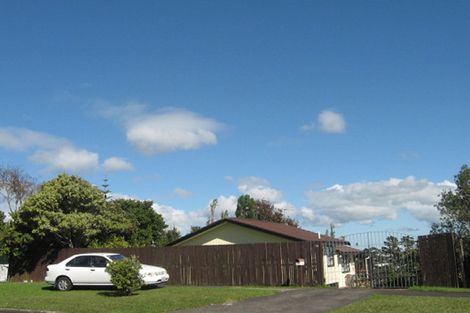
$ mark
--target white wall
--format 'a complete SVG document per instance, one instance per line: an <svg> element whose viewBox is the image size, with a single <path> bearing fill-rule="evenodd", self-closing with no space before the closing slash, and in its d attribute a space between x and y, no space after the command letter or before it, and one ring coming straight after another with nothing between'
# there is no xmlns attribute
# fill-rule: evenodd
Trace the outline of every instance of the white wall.
<svg viewBox="0 0 470 313"><path fill-rule="evenodd" d="M5 282L7 280L8 274L8 264L0 264L0 282Z"/></svg>
<svg viewBox="0 0 470 313"><path fill-rule="evenodd" d="M336 253L334 256L334 266L327 266L327 257L325 254L323 257L324 270L325 278L325 284L327 285L334 284L338 284L338 288L343 288L347 287L346 282L346 275L355 275L355 266L354 262L350 262L350 272L342 273L341 265L339 262L339 257Z"/></svg>

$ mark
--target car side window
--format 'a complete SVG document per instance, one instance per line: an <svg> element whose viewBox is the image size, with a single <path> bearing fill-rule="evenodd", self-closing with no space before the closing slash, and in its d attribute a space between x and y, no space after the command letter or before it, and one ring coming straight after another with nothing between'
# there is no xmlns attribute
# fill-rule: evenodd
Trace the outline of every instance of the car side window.
<svg viewBox="0 0 470 313"><path fill-rule="evenodd" d="M68 267L90 267L91 265L91 257L87 256L78 256L70 261L65 265Z"/></svg>
<svg viewBox="0 0 470 313"><path fill-rule="evenodd" d="M108 262L104 257L98 256L93 256L92 265L94 267L106 267L106 266Z"/></svg>

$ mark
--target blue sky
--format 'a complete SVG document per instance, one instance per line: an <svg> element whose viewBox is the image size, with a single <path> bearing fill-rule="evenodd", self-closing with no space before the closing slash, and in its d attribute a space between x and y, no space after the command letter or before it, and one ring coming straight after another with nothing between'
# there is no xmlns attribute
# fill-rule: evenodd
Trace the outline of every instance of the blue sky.
<svg viewBox="0 0 470 313"><path fill-rule="evenodd" d="M301 222L303 228L323 232L331 222L337 224L337 233L346 234L375 230L389 230L422 234L438 216L434 206L442 189L452 187L453 176L468 159L470 148L465 139L470 135L470 66L468 32L470 28L470 4L464 1L237 1L40 1L0 1L0 164L19 166L40 181L52 178L62 171L80 175L99 186L106 175L114 195L154 200L157 211L184 233L192 225L203 225L207 219L209 201L219 198L219 210L233 211L237 196L245 193L271 201Z"/></svg>

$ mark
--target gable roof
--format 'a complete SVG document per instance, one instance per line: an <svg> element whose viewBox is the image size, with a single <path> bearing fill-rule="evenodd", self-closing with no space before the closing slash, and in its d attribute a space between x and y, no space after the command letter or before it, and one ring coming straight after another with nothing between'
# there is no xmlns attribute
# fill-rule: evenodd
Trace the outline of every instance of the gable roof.
<svg viewBox="0 0 470 313"><path fill-rule="evenodd" d="M204 227L195 232L182 237L168 244L168 247L187 240L223 223L230 223L253 229L278 236L295 241L335 241L345 243L345 241L341 239L337 239L332 237L309 231L289 225L270 222L262 221L254 219L232 218L227 218L215 222Z"/></svg>

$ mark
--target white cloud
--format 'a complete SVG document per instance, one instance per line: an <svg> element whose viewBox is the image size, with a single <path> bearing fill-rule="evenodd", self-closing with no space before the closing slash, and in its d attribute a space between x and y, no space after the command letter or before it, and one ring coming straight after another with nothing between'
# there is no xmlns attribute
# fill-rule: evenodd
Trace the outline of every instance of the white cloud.
<svg viewBox="0 0 470 313"><path fill-rule="evenodd" d="M439 194L445 189L455 188L455 185L448 181L436 183L424 179L418 180L411 176L404 179L393 178L383 181L354 183L347 185L337 185L318 191L308 191L307 196L310 202L310 208L303 208L301 212L302 216L314 224L323 225L327 222L342 223L353 222L370 223L376 220L383 219L393 220L397 219L401 210L406 210L419 220L434 222L439 219L439 213L434 206L437 202Z"/></svg>
<svg viewBox="0 0 470 313"><path fill-rule="evenodd" d="M132 103L127 105L119 107L109 106L105 109L100 111L101 115L108 118L118 119L125 127L127 140L140 151L146 154L150 155L166 153L182 150L190 150L197 149L205 145L214 145L218 142L216 133L222 128L222 124L214 120L186 110L178 109L167 109L152 113L145 112L147 106L137 103Z"/></svg>
<svg viewBox="0 0 470 313"><path fill-rule="evenodd" d="M171 205L160 204L152 200L147 201L153 201L153 206L154 211L163 216L165 222L169 228L176 227L181 233L183 235L187 234L190 230L191 226L201 225L205 225L207 221L208 213L204 210L197 210L189 212L170 206ZM143 201L139 197L123 194L115 193L111 193L110 196L111 199L123 199Z"/></svg>
<svg viewBox="0 0 470 313"><path fill-rule="evenodd" d="M282 193L278 190L271 187L269 182L262 178L252 176L240 179L238 186L239 191L250 196L255 199L262 200L266 200L275 203L281 201L282 197Z"/></svg>
<svg viewBox="0 0 470 313"><path fill-rule="evenodd" d="M104 170L108 172L115 171L130 171L134 169L132 164L125 160L121 158L117 157L110 157L104 161L103 166Z"/></svg>
<svg viewBox="0 0 470 313"><path fill-rule="evenodd" d="M62 138L55 137L45 133L34 131L24 128L19 128L8 127L4 128L0 128L0 147L2 147L11 150L20 151L24 151L33 148L54 148L63 145L69 145L68 141Z"/></svg>
<svg viewBox="0 0 470 313"><path fill-rule="evenodd" d="M326 110L321 112L318 116L318 122L320 131L327 133L344 133L346 129L346 123L342 114L331 111Z"/></svg>
<svg viewBox="0 0 470 313"><path fill-rule="evenodd" d="M215 215L217 220L220 217L223 212L228 211L230 217L231 216L235 216L236 206L237 208L237 202L238 198L236 196L232 195L227 197L222 195L217 198L217 205ZM207 206L207 210L209 213L209 202Z"/></svg>
<svg viewBox="0 0 470 313"><path fill-rule="evenodd" d="M36 163L45 165L48 170L57 171L67 171L76 172L94 169L98 168L98 154L87 150L76 147L66 139L35 131L23 128L0 128L0 147L11 150L24 152L28 152L30 160Z"/></svg>
<svg viewBox="0 0 470 313"><path fill-rule="evenodd" d="M256 200L265 200L271 202L275 208L282 210L285 214L287 216L295 219L299 217L300 211L294 205L287 201L283 199L282 192L272 187L269 182L265 179L258 177L250 176L252 177L248 177L240 179L238 186L239 191L243 193L243 194L247 194L251 197ZM235 198L234 211L236 208L237 202Z"/></svg>
<svg viewBox="0 0 470 313"><path fill-rule="evenodd" d="M109 197L107 198L112 199L116 199L133 200L141 200L136 196L129 195L125 194L117 193L110 192Z"/></svg>
<svg viewBox="0 0 470 313"><path fill-rule="evenodd" d="M154 203L153 207L156 212L162 215L166 223L170 227L176 227L181 233L183 235L187 234L190 230L190 226L199 226L204 225L207 221L207 212L204 210L198 210L189 212L169 206L156 203Z"/></svg>
<svg viewBox="0 0 470 313"><path fill-rule="evenodd" d="M228 182L231 182L235 179L231 176L227 175L228 176L224 176L224 180Z"/></svg>
<svg viewBox="0 0 470 313"><path fill-rule="evenodd" d="M209 205L212 200L207 203L207 207L201 209L197 209L193 211L187 211L176 208L170 205L160 204L154 201L153 208L156 212L162 215L166 224L170 227L176 227L181 233L183 235L187 234L190 230L190 226L205 226L209 218ZM222 195L217 198L218 204L216 208L215 216L217 220L220 218L222 212L226 210L229 212L229 216L234 216L237 203L237 197L232 195L227 197ZM141 200L138 197L124 194L114 193L110 193L110 199L124 199Z"/></svg>
<svg viewBox="0 0 470 313"><path fill-rule="evenodd" d="M34 153L30 156L30 160L36 163L46 165L47 169L53 171L66 171L77 172L95 169L98 169L98 154L96 153L90 152L84 149L79 149L72 146L68 146L50 150L41 150Z"/></svg>
<svg viewBox="0 0 470 313"><path fill-rule="evenodd" d="M192 194L191 192L185 189L181 188L175 188L173 192L175 196L179 197L180 198L187 198L191 196Z"/></svg>

